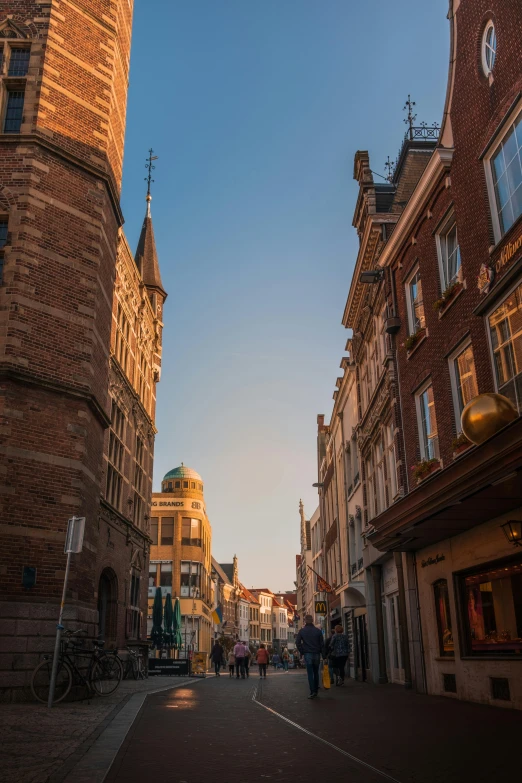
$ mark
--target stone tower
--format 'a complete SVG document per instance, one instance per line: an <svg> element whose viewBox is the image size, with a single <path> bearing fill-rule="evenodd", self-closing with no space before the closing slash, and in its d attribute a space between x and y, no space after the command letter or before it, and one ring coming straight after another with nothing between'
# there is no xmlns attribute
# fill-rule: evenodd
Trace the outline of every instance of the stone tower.
<svg viewBox="0 0 522 783"><path fill-rule="evenodd" d="M67 600L68 623L81 622L95 635L100 616L113 644L139 634L140 612L146 604L146 590L139 585L147 556L147 510L150 505L155 384L159 377L163 289L145 285L121 230L122 218L119 201L123 157L133 0L82 0L40 3L18 0L0 20L2 125L0 131L0 271L3 267L0 289L0 617L1 634L9 634L1 649L11 654L0 672L0 688L24 686L39 651L50 647L45 635L52 632L63 580L64 561L63 546L67 519L74 514L87 517L83 554L74 556ZM145 477L138 488L133 485L138 463ZM128 605L134 606L134 615L125 614ZM104 497L105 518L99 508Z"/></svg>

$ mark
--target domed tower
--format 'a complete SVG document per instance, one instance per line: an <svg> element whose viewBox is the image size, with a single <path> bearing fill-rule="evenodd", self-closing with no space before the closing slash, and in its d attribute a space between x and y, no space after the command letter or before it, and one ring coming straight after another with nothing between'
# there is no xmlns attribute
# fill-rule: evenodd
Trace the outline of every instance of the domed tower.
<svg viewBox="0 0 522 783"><path fill-rule="evenodd" d="M211 527L206 513L203 481L198 472L182 464L166 473L161 484L162 491L152 495L151 537L152 541L150 555L149 584L149 616L157 587L161 587L162 595L171 594L173 599L180 598L182 621L182 649L179 657L186 657L192 649L210 653L212 629L211 613L212 607L211 562Z"/></svg>

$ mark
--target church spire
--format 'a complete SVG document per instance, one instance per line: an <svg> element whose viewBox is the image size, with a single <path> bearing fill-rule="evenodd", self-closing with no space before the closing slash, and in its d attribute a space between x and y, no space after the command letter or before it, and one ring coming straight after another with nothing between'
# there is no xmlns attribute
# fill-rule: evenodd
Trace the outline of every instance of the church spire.
<svg viewBox="0 0 522 783"><path fill-rule="evenodd" d="M157 160L157 156L153 156L153 150L150 148L146 166L148 170L148 176L144 179L147 183L147 192L146 199L147 207L138 244L135 255L136 264L141 274L145 286L153 292L157 292L165 299L167 295L162 283L153 230L150 205L152 199L150 188L152 181L152 171L155 167L151 161Z"/></svg>

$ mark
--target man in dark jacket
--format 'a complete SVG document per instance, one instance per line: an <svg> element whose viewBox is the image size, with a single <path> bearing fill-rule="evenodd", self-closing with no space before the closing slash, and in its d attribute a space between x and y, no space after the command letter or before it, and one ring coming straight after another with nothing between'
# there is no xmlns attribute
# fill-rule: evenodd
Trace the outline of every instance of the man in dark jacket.
<svg viewBox="0 0 522 783"><path fill-rule="evenodd" d="M223 659L223 648L220 643L216 641L213 646L210 655L211 661L213 662L216 676L220 676L220 669Z"/></svg>
<svg viewBox="0 0 522 783"><path fill-rule="evenodd" d="M312 615L305 615L305 625L299 632L296 639L296 646L300 653L304 656L310 689L310 694L309 698L313 699L318 696L319 682L319 672L320 660L324 645L322 632L314 626Z"/></svg>

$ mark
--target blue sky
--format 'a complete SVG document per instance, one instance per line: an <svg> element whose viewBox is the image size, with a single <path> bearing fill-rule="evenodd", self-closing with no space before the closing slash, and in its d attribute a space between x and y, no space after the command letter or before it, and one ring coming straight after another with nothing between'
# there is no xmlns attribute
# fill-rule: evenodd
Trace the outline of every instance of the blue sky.
<svg viewBox="0 0 522 783"><path fill-rule="evenodd" d="M208 513L213 527L213 554L222 563L238 555L241 580L248 586L268 586L276 591L293 588L296 555L299 551L299 498L310 517L316 506L316 414L332 412L332 394L348 334L340 323L358 246L351 223L356 197L352 160L357 149L369 149L373 171L384 173L384 160L397 154L405 130L402 107L409 92L417 102L418 121L441 122L448 66L449 36L446 0L421 3L410 0L262 0L136 0L122 200L128 239L135 249L145 209L144 160L151 145L158 156L151 208L164 285L169 294L165 309L162 380L159 386L154 484L158 490L163 474L183 461L203 475Z"/></svg>

